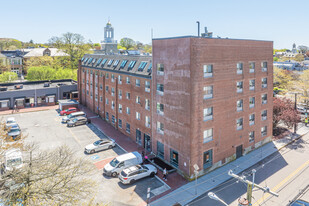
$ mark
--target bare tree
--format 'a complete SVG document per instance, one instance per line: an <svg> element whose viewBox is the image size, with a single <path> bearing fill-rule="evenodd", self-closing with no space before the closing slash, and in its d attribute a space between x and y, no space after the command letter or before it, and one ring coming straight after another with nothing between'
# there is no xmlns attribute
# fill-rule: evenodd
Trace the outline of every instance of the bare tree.
<svg viewBox="0 0 309 206"><path fill-rule="evenodd" d="M67 146L63 146L53 150L41 152L33 148L26 152L28 157L24 160L24 166L20 169L16 169L3 175L0 181L0 190L2 198L5 202L9 202L13 205L20 203L24 205L79 205L89 201L96 189L96 183L88 177L95 169L93 164L81 158L76 158L73 152Z"/></svg>
<svg viewBox="0 0 309 206"><path fill-rule="evenodd" d="M298 45L298 50L303 54L307 54L305 53L309 50L307 46L301 45L299 47Z"/></svg>

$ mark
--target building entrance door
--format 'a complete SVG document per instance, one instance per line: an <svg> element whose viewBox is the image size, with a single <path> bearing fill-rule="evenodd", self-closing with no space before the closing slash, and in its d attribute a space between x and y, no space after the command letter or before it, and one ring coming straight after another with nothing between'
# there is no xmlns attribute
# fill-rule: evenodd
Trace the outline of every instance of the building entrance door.
<svg viewBox="0 0 309 206"><path fill-rule="evenodd" d="M236 148L236 159L242 156L243 148L242 150L242 145L238 146Z"/></svg>
<svg viewBox="0 0 309 206"><path fill-rule="evenodd" d="M136 144L137 142L140 146L141 144L141 131L137 129L136 130Z"/></svg>
<svg viewBox="0 0 309 206"><path fill-rule="evenodd" d="M147 151L151 151L151 139L149 135L145 134L144 135L144 147Z"/></svg>

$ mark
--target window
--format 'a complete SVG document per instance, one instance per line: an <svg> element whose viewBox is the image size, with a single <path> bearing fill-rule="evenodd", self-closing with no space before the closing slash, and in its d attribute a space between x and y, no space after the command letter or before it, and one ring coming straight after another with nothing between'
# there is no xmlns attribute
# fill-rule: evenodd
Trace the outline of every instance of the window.
<svg viewBox="0 0 309 206"><path fill-rule="evenodd" d="M89 85L89 80L87 80L87 85Z"/></svg>
<svg viewBox="0 0 309 206"><path fill-rule="evenodd" d="M114 74L111 74L111 82L114 82L115 80Z"/></svg>
<svg viewBox="0 0 309 206"><path fill-rule="evenodd" d="M104 59L102 62L101 66L102 68L107 61L107 59Z"/></svg>
<svg viewBox="0 0 309 206"><path fill-rule="evenodd" d="M243 74L243 63L237 63L237 74Z"/></svg>
<svg viewBox="0 0 309 206"><path fill-rule="evenodd" d="M120 60L116 60L113 65L114 68L117 67L118 64Z"/></svg>
<svg viewBox="0 0 309 206"><path fill-rule="evenodd" d="M203 167L204 169L208 168L212 166L212 160L213 162L212 158L213 154L212 150L213 149L209 150L203 153Z"/></svg>
<svg viewBox="0 0 309 206"><path fill-rule="evenodd" d="M249 108L254 108L255 106L255 97L250 97L249 100Z"/></svg>
<svg viewBox="0 0 309 206"><path fill-rule="evenodd" d="M111 95L114 96L115 94L115 88L112 87L111 90Z"/></svg>
<svg viewBox="0 0 309 206"><path fill-rule="evenodd" d="M90 86L92 87L93 84L92 81L91 79Z"/></svg>
<svg viewBox="0 0 309 206"><path fill-rule="evenodd" d="M87 90L87 95L89 95L89 90Z"/></svg>
<svg viewBox="0 0 309 206"><path fill-rule="evenodd" d="M106 105L110 104L109 103L109 101L106 97Z"/></svg>
<svg viewBox="0 0 309 206"><path fill-rule="evenodd" d="M146 110L150 110L150 103L149 99L145 99L145 108Z"/></svg>
<svg viewBox="0 0 309 206"><path fill-rule="evenodd" d="M103 98L104 97L100 96L100 102L103 102Z"/></svg>
<svg viewBox="0 0 309 206"><path fill-rule="evenodd" d="M150 118L151 117L147 116L145 118L145 126L149 128L150 126Z"/></svg>
<svg viewBox="0 0 309 206"><path fill-rule="evenodd" d="M136 63L136 61L131 61L129 65L128 66L128 71L132 70Z"/></svg>
<svg viewBox="0 0 309 206"><path fill-rule="evenodd" d="M93 97L92 91L91 90L90 92L91 100Z"/></svg>
<svg viewBox="0 0 309 206"><path fill-rule="evenodd" d="M118 93L119 99L122 99L122 90L119 89Z"/></svg>
<svg viewBox="0 0 309 206"><path fill-rule="evenodd" d="M162 158L163 160L164 158L164 144L160 143L162 142L157 141L157 153L158 157Z"/></svg>
<svg viewBox="0 0 309 206"><path fill-rule="evenodd" d="M128 123L126 123L126 132L129 133L130 133L130 124Z"/></svg>
<svg viewBox="0 0 309 206"><path fill-rule="evenodd" d="M261 128L261 136L263 137L267 135L267 126L265 126Z"/></svg>
<svg viewBox="0 0 309 206"><path fill-rule="evenodd" d="M205 93L204 94L204 99L209 99L213 98L213 86L205 86L203 89Z"/></svg>
<svg viewBox="0 0 309 206"><path fill-rule="evenodd" d="M121 84L122 84L122 76L120 74L118 77L118 83Z"/></svg>
<svg viewBox="0 0 309 206"><path fill-rule="evenodd" d="M109 88L110 87L106 86L106 92L108 92Z"/></svg>
<svg viewBox="0 0 309 206"><path fill-rule="evenodd" d="M126 77L126 83L129 84L130 84L130 77Z"/></svg>
<svg viewBox="0 0 309 206"><path fill-rule="evenodd" d="M261 114L261 119L262 121L267 120L267 110L263 110Z"/></svg>
<svg viewBox="0 0 309 206"><path fill-rule="evenodd" d="M153 72L152 71L152 63L150 63L148 68L147 71L149 73Z"/></svg>
<svg viewBox="0 0 309 206"><path fill-rule="evenodd" d="M121 128L122 128L122 120L120 119L118 119L118 127Z"/></svg>
<svg viewBox="0 0 309 206"><path fill-rule="evenodd" d="M128 91L126 94L126 98L129 99L130 99L130 93Z"/></svg>
<svg viewBox="0 0 309 206"><path fill-rule="evenodd" d="M205 143L209 142L213 140L213 128L206 130L203 132L203 143Z"/></svg>
<svg viewBox="0 0 309 206"><path fill-rule="evenodd" d="M267 78L262 78L262 88L267 88Z"/></svg>
<svg viewBox="0 0 309 206"><path fill-rule="evenodd" d="M95 66L97 66L101 63L102 59L101 57L97 62Z"/></svg>
<svg viewBox="0 0 309 206"><path fill-rule="evenodd" d="M136 119L139 120L141 119L141 116L139 112L136 112Z"/></svg>
<svg viewBox="0 0 309 206"><path fill-rule="evenodd" d="M239 81L241 82L237 82L237 93L242 93L243 91L243 81Z"/></svg>
<svg viewBox="0 0 309 206"><path fill-rule="evenodd" d="M255 81L256 80L253 79L249 80L249 90L255 90Z"/></svg>
<svg viewBox="0 0 309 206"><path fill-rule="evenodd" d="M267 66L267 62L262 62L261 65L262 68L262 72L266 72L268 67Z"/></svg>
<svg viewBox="0 0 309 206"><path fill-rule="evenodd" d="M178 152L172 149L170 149L170 162L173 166L178 167Z"/></svg>
<svg viewBox="0 0 309 206"><path fill-rule="evenodd" d="M101 83L100 85L100 90L104 89L103 88L103 85Z"/></svg>
<svg viewBox="0 0 309 206"><path fill-rule="evenodd" d="M254 131L250 131L252 132L249 132L249 140L250 144L252 142L254 142L255 138Z"/></svg>
<svg viewBox="0 0 309 206"><path fill-rule="evenodd" d="M212 120L213 118L213 107L208 107L210 108L205 108L203 111L203 117L204 121Z"/></svg>
<svg viewBox="0 0 309 206"><path fill-rule="evenodd" d="M109 77L109 73L106 73L106 79L110 78Z"/></svg>
<svg viewBox="0 0 309 206"><path fill-rule="evenodd" d="M262 104L267 104L267 94L262 94L261 98L262 96Z"/></svg>
<svg viewBox="0 0 309 206"><path fill-rule="evenodd" d="M141 62L138 68L139 69L137 70L142 72L147 64L147 62Z"/></svg>
<svg viewBox="0 0 309 206"><path fill-rule="evenodd" d="M249 73L254 73L255 71L255 62L250 62L249 65Z"/></svg>
<svg viewBox="0 0 309 206"><path fill-rule="evenodd" d="M242 130L243 128L243 118L240 118L236 120L237 130Z"/></svg>
<svg viewBox="0 0 309 206"><path fill-rule="evenodd" d="M95 101L98 101L98 96L99 95L95 94Z"/></svg>
<svg viewBox="0 0 309 206"><path fill-rule="evenodd" d="M107 65L107 66L111 66L111 65L113 61L113 59L110 59Z"/></svg>
<svg viewBox="0 0 309 206"><path fill-rule="evenodd" d="M139 87L140 87L140 79L136 79L136 86Z"/></svg>
<svg viewBox="0 0 309 206"><path fill-rule="evenodd" d="M108 122L109 118L109 114L110 113L106 112L106 119Z"/></svg>
<svg viewBox="0 0 309 206"><path fill-rule="evenodd" d="M115 105L114 100L113 102L112 100L111 107L114 111Z"/></svg>
<svg viewBox="0 0 309 206"><path fill-rule="evenodd" d="M164 65L162 64L157 64L157 75L160 76L164 75Z"/></svg>
<svg viewBox="0 0 309 206"><path fill-rule="evenodd" d="M149 81L145 81L145 90L146 92L150 92L150 82Z"/></svg>
<svg viewBox="0 0 309 206"><path fill-rule="evenodd" d="M124 68L125 66L128 61L129 60L123 60L120 66L120 69Z"/></svg>
<svg viewBox="0 0 309 206"><path fill-rule="evenodd" d="M162 96L164 93L164 88L163 84L157 84L157 94L158 94Z"/></svg>
<svg viewBox="0 0 309 206"><path fill-rule="evenodd" d="M83 85L85 83L85 79L83 79Z"/></svg>
<svg viewBox="0 0 309 206"><path fill-rule="evenodd" d="M249 124L250 126L255 124L255 114L251 114L250 116L249 114Z"/></svg>
<svg viewBox="0 0 309 206"><path fill-rule="evenodd" d="M129 114L130 114L130 108L128 106L126 109L126 113Z"/></svg>
<svg viewBox="0 0 309 206"><path fill-rule="evenodd" d="M164 115L164 105L160 103L157 103L157 113L161 115Z"/></svg>
<svg viewBox="0 0 309 206"><path fill-rule="evenodd" d="M115 124L115 117L116 116L112 115L112 124Z"/></svg>
<svg viewBox="0 0 309 206"><path fill-rule="evenodd" d="M123 105L119 104L119 113L122 113L122 106Z"/></svg>
<svg viewBox="0 0 309 206"><path fill-rule="evenodd" d="M205 65L203 66L204 78L212 77L213 75L213 65L209 64L211 65Z"/></svg>
<svg viewBox="0 0 309 206"><path fill-rule="evenodd" d="M243 111L243 100L238 100L237 103L237 111L240 112L238 111Z"/></svg>
<svg viewBox="0 0 309 206"><path fill-rule="evenodd" d="M141 103L140 98L139 96L136 96L136 103L140 104Z"/></svg>
<svg viewBox="0 0 309 206"><path fill-rule="evenodd" d="M157 132L161 134L164 134L164 127L163 123L159 122L157 122Z"/></svg>

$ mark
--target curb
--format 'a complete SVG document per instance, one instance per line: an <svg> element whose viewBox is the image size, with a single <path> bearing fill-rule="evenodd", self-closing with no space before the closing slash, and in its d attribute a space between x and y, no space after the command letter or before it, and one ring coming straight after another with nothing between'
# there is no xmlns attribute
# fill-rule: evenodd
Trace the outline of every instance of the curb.
<svg viewBox="0 0 309 206"><path fill-rule="evenodd" d="M305 135L309 133L309 131L307 131L307 132L301 135L289 142L279 148L277 148L278 150L279 151L289 145L293 143L301 138Z"/></svg>

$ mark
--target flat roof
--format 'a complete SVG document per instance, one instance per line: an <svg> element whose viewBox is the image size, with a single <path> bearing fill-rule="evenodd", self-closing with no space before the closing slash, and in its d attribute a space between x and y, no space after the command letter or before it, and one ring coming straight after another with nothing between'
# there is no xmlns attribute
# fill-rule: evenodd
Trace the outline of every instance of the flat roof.
<svg viewBox="0 0 309 206"><path fill-rule="evenodd" d="M171 37L155 38L151 39L154 40L159 40L172 39L187 38L193 38L208 39L215 39L230 40L238 40L253 41L263 41L272 42L274 41L267 40L263 40L247 39L238 39L226 37L201 37L189 35L187 36L181 36Z"/></svg>
<svg viewBox="0 0 309 206"><path fill-rule="evenodd" d="M72 85L77 85L77 82L73 80L55 80L53 81L42 81L28 82L30 81L24 82L8 83L0 84L0 87L7 87L7 91L17 91L30 90L39 89L56 88L57 86ZM15 89L15 85L16 87L18 85L23 85L23 88L21 89ZM46 83L49 83L49 87L44 87L45 82ZM6 91L2 91L0 92L4 92Z"/></svg>

